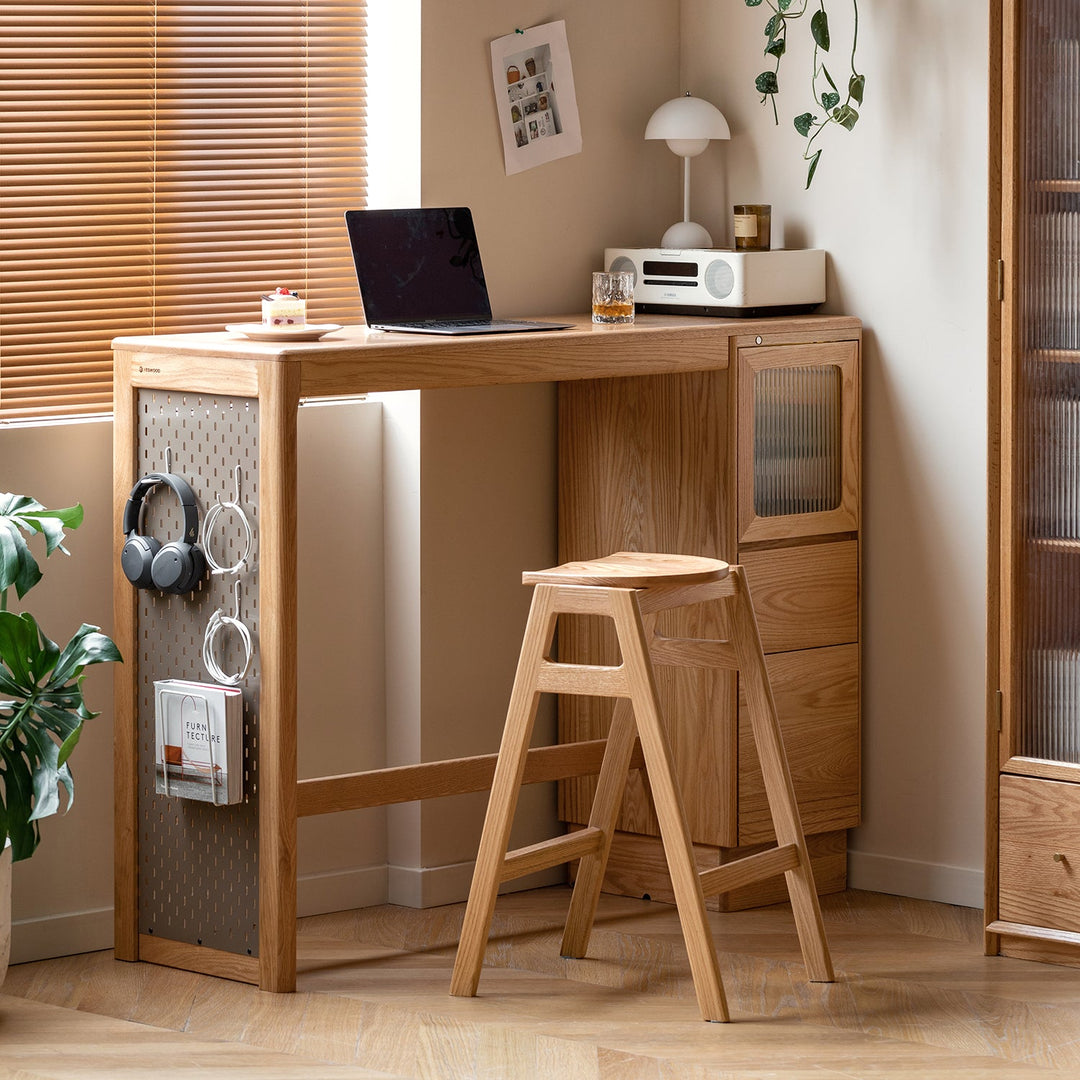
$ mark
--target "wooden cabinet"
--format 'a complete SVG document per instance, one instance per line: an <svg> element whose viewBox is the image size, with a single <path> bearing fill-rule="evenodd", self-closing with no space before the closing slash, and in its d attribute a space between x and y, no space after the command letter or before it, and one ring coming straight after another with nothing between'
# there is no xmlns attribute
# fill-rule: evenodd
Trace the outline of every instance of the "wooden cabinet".
<svg viewBox="0 0 1080 1080"><path fill-rule="evenodd" d="M987 951L1080 965L1080 841L1080 552L1080 113L1080 9L1074 0L999 0L991 6L993 88L1001 94L991 111L991 221L990 374L990 551L988 642Z"/></svg>
<svg viewBox="0 0 1080 1080"><path fill-rule="evenodd" d="M644 379L591 380L560 384L560 560L596 558L617 550L670 551L716 557L745 565L758 617L803 818L821 891L841 890L846 882L846 830L859 822L860 793L859 606L859 330L816 334L810 324L800 333L741 336L726 322L716 332L730 334L728 368ZM773 840L760 771L743 716L737 676L727 672L659 668L657 674L688 817L702 866L721 864ZM645 776L634 774L625 799L605 887L630 895L671 896ZM568 659L618 662L607 628L601 620L567 621L559 627L560 654ZM602 737L610 719L611 702L568 697L558 705L562 741ZM560 816L572 826L587 823L595 779L580 778L560 784ZM706 607L669 613L661 632L692 637L725 636ZM785 898L783 879L711 901L727 910Z"/></svg>

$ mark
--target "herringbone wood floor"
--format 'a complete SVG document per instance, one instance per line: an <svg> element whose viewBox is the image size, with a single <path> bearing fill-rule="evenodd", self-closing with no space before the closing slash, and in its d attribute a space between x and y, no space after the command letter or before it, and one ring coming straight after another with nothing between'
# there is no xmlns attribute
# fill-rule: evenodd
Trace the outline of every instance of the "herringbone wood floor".
<svg viewBox="0 0 1080 1080"><path fill-rule="evenodd" d="M717 1026L699 1021L675 910L657 903L604 896L588 960L566 961L557 955L568 890L555 888L502 897L477 999L453 999L446 994L463 904L426 911L382 906L303 920L299 936L300 978L296 995L269 995L247 986L149 965L115 962L108 951L12 967L0 994L0 1080L88 1080L225 1076L267 1080L349 1080L360 1077L474 1078L535 1077L593 1080L835 1080L861 1078L1030 1080L1080 1075L1080 970L981 955L981 912L853 890L822 900L838 977L833 985L807 984L787 905L711 916L735 1023Z"/></svg>

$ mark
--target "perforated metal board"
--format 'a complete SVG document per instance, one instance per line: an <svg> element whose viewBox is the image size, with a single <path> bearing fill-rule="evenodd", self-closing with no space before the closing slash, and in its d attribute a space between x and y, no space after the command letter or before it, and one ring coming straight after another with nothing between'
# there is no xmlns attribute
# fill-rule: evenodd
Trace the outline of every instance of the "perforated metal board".
<svg viewBox="0 0 1080 1080"><path fill-rule="evenodd" d="M234 500L239 465L239 503L252 527L254 544L248 565L235 575L208 575L193 594L179 596L141 590L138 617L139 929L146 934L241 955L258 956L258 711L259 707L258 600L258 400L167 391L141 390L138 399L138 468L141 473L170 469L188 481L198 499L201 521L214 503ZM218 607L227 615L237 615L251 632L255 657L241 685L244 703L244 794L242 803L224 806L155 794L154 681L168 677L213 682L202 661L202 648L207 623ZM142 530L162 540L181 536L182 516L174 494L159 487L146 501ZM242 523L233 510L222 511L210 540L213 559L220 567L231 567L242 558L247 542ZM230 674L241 670L244 654L239 635L233 629L214 638L219 669ZM239 608L234 593L235 580L240 579Z"/></svg>

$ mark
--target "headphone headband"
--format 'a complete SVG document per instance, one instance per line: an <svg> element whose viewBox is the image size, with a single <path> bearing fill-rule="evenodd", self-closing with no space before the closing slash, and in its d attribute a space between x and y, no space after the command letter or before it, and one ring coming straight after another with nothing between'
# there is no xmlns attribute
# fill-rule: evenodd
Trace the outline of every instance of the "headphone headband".
<svg viewBox="0 0 1080 1080"><path fill-rule="evenodd" d="M173 473L153 472L142 477L132 489L125 506L122 522L122 531L127 537L138 531L140 516L145 496L156 487L163 484L169 487L175 493L181 504L184 520L182 542L192 544L197 541L199 530L199 518L197 501L192 488L181 476Z"/></svg>

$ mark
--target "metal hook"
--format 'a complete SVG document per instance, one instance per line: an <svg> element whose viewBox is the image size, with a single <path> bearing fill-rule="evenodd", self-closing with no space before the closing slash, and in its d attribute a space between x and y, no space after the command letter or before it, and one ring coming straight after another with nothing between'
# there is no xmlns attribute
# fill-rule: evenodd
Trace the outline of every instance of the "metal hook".
<svg viewBox="0 0 1080 1080"><path fill-rule="evenodd" d="M241 479L242 471L241 467L238 463L234 469L234 492L233 505L238 507L240 503L241 483Z"/></svg>
<svg viewBox="0 0 1080 1080"><path fill-rule="evenodd" d="M172 472L172 455L171 446L166 446L165 451L165 472L171 474Z"/></svg>
<svg viewBox="0 0 1080 1080"><path fill-rule="evenodd" d="M234 607L233 618L238 621L240 620L240 580L238 576L234 583Z"/></svg>

